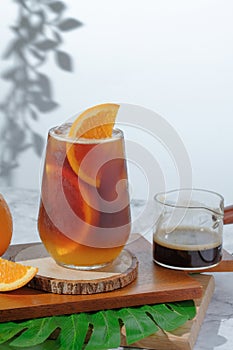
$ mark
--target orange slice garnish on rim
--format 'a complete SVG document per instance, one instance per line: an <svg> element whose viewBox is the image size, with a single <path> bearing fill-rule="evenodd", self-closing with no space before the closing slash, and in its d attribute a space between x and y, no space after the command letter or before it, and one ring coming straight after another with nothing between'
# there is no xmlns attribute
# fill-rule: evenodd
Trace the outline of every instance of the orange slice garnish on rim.
<svg viewBox="0 0 233 350"><path fill-rule="evenodd" d="M78 116L71 126L69 133L69 137L76 138L103 139L104 138L111 137L117 113L120 106L117 104L108 103L104 104L97 105L86 110Z"/></svg>
<svg viewBox="0 0 233 350"><path fill-rule="evenodd" d="M91 163L89 172L87 168L83 170L80 164L81 162L78 153L81 146L77 145L80 138L85 139L98 140L108 138L112 136L113 129L118 110L120 106L117 104L109 103L101 104L90 108L86 110L77 117L71 126L68 136L73 140L67 143L67 156L70 165L74 172L84 181L89 184L94 186L99 187L99 179L93 177L91 173Z"/></svg>
<svg viewBox="0 0 233 350"><path fill-rule="evenodd" d="M35 267L22 265L22 264L10 261L0 258L0 292L5 291L9 291L17 289L25 285L35 276L39 269Z"/></svg>

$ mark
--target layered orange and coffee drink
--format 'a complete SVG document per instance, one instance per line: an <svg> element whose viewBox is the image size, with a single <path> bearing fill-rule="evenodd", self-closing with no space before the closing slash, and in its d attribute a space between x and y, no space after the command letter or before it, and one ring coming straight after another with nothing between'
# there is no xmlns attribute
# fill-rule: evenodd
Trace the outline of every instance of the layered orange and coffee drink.
<svg viewBox="0 0 233 350"><path fill-rule="evenodd" d="M118 109L117 105L105 104L90 109L81 116L81 122L71 124L65 124L59 127L51 129L48 136L44 169L41 192L41 200L38 221L39 234L47 250L57 263L69 267L84 269L93 269L106 265L115 259L120 253L127 241L130 233L130 210L127 180L127 169L126 164L123 133L119 130L113 130L114 120ZM106 113L110 113L110 119L106 119Z"/></svg>

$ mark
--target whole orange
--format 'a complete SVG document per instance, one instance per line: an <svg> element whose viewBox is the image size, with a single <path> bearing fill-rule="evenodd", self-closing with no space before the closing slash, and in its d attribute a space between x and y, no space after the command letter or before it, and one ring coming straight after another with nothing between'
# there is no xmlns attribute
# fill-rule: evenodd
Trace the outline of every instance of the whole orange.
<svg viewBox="0 0 233 350"><path fill-rule="evenodd" d="M12 236L13 228L13 222L11 213L7 203L2 195L0 193L0 256L2 256L7 249L10 244Z"/></svg>

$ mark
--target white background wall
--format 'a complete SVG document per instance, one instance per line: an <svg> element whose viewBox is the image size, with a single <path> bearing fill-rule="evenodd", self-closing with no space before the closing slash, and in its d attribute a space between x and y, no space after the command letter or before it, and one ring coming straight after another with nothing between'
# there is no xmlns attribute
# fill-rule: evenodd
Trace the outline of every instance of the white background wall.
<svg viewBox="0 0 233 350"><path fill-rule="evenodd" d="M227 203L233 203L233 46L233 2L229 0L143 0L84 0L74 1L68 0L66 16L75 17L85 24L77 30L65 34L63 49L70 53L74 61L74 72L70 73L59 70L51 57L43 68L44 72L52 77L54 94L60 106L57 110L41 117L39 122L34 122L33 126L45 137L49 127L59 123L83 109L94 104L111 101L141 105L155 111L161 115L173 126L183 141L191 160L193 172L193 185L214 190L223 194ZM16 171L14 182L15 187L39 188L40 160L30 151L24 153L20 159L20 168ZM1 38L0 45L1 54L13 36L8 26L13 25L18 9L13 1L6 0L2 3L0 27ZM4 97L9 87L8 83L0 79L0 100ZM135 183L135 196L144 197L139 184ZM0 60L0 70L7 68L8 62ZM175 185L171 178L167 185L169 189Z"/></svg>

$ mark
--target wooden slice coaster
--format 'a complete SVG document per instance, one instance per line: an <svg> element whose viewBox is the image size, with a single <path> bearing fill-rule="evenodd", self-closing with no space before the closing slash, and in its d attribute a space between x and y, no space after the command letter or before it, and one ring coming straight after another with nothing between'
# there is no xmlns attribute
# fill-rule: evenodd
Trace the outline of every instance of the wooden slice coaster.
<svg viewBox="0 0 233 350"><path fill-rule="evenodd" d="M92 294L112 291L118 289L125 287L136 279L138 272L138 259L128 250L124 249L119 256L114 262L103 268L97 270L85 271L70 269L59 266L48 254L43 245L35 245L21 250L15 257L15 261L19 262L23 264L38 267L39 270L37 275L29 282L28 286L32 288L49 292L60 294Z"/></svg>

